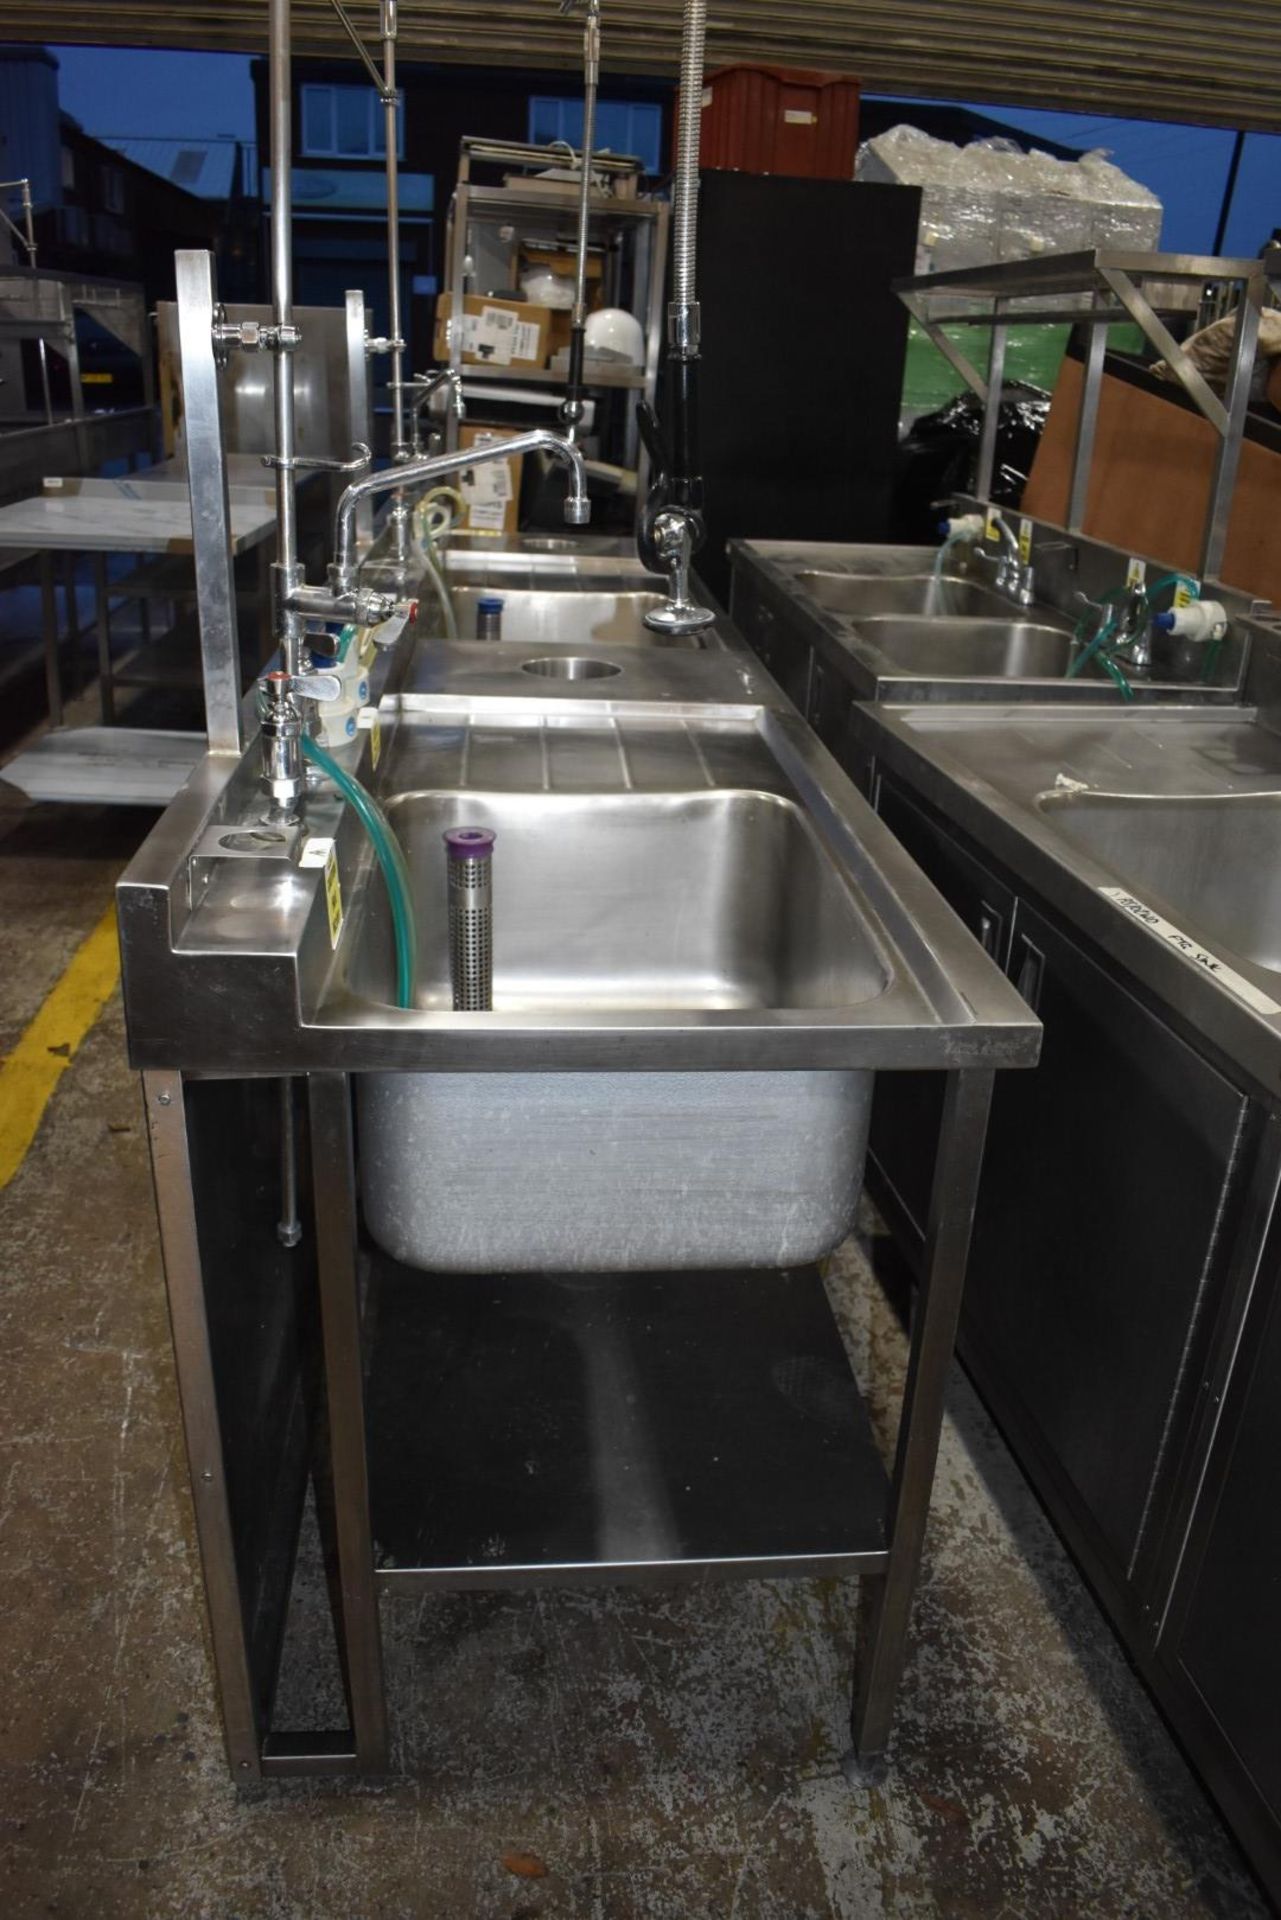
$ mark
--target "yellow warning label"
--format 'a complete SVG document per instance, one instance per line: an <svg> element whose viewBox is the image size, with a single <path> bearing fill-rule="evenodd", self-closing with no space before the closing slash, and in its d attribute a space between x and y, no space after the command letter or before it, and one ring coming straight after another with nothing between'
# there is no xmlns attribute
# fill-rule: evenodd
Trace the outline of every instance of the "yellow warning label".
<svg viewBox="0 0 1281 1920"><path fill-rule="evenodd" d="M359 656L360 664L367 670L372 664L377 650L372 627L368 627L362 630L359 642Z"/></svg>
<svg viewBox="0 0 1281 1920"><path fill-rule="evenodd" d="M324 884L327 914L332 948L336 949L341 935L344 915L339 873L335 847L331 843L324 869Z"/></svg>
<svg viewBox="0 0 1281 1920"><path fill-rule="evenodd" d="M984 538L988 541L996 541L1000 539L999 510L994 507L989 507L986 515L984 531Z"/></svg>
<svg viewBox="0 0 1281 1920"><path fill-rule="evenodd" d="M1141 586L1146 582L1146 561L1139 557L1131 556L1127 562L1126 586L1131 589Z"/></svg>
<svg viewBox="0 0 1281 1920"><path fill-rule="evenodd" d="M377 770L381 754L381 728L380 719L376 714L370 728L370 742L371 768Z"/></svg>
<svg viewBox="0 0 1281 1920"><path fill-rule="evenodd" d="M1025 567L1031 561L1033 529L1033 523L1029 518L1023 517L1019 522L1018 545L1020 560Z"/></svg>
<svg viewBox="0 0 1281 1920"><path fill-rule="evenodd" d="M1200 584L1194 579L1180 575L1175 588L1172 605L1177 609L1182 609L1191 605L1200 598Z"/></svg>

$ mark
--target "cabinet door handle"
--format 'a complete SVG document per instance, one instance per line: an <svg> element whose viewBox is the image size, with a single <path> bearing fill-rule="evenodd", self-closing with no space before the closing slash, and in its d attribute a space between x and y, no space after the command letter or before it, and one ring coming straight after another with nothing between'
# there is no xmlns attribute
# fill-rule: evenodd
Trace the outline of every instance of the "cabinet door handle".
<svg viewBox="0 0 1281 1920"><path fill-rule="evenodd" d="M1044 956L1024 935L1022 945L1022 953L1016 981L1017 991L1034 1012L1038 1012L1045 966Z"/></svg>
<svg viewBox="0 0 1281 1920"><path fill-rule="evenodd" d="M978 921L978 935L985 952L995 960L999 961L1004 929L1003 916L985 902L980 902Z"/></svg>

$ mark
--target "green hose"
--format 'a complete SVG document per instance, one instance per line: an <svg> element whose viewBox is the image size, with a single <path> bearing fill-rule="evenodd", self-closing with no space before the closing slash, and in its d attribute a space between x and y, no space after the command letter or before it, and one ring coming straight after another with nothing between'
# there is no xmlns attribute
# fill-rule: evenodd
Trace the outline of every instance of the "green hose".
<svg viewBox="0 0 1281 1920"><path fill-rule="evenodd" d="M424 500L414 512L412 523L413 532L418 537L422 553L426 563L425 570L433 585L444 616L447 638L455 642L459 637L456 614L449 586L424 509L428 504Z"/></svg>
<svg viewBox="0 0 1281 1920"><path fill-rule="evenodd" d="M1098 654L1099 664L1118 688L1124 701L1133 701L1135 696L1129 681L1119 665L1105 649Z"/></svg>
<svg viewBox="0 0 1281 1920"><path fill-rule="evenodd" d="M404 1010L414 1006L416 962L416 937L408 870L402 849L385 814L365 788L350 775L310 736L303 734L303 753L334 783L355 812L366 831L383 874L391 905L396 957L397 1005Z"/></svg>

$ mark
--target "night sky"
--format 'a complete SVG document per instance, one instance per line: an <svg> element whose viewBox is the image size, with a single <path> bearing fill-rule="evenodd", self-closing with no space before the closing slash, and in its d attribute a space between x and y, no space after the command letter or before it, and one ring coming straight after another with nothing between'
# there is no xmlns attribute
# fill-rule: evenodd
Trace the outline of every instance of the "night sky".
<svg viewBox="0 0 1281 1920"><path fill-rule="evenodd" d="M231 136L253 139L253 108L248 56L125 49L54 48L60 63L61 104L94 135ZM1004 107L998 102L967 103L1029 133L1084 148L1105 147L1125 171L1158 194L1166 208L1162 245L1169 251L1211 251L1226 180L1233 137L1230 131ZM1281 222L1281 136L1251 134L1247 140L1225 244L1227 254L1253 255ZM567 91L576 83L567 73Z"/></svg>

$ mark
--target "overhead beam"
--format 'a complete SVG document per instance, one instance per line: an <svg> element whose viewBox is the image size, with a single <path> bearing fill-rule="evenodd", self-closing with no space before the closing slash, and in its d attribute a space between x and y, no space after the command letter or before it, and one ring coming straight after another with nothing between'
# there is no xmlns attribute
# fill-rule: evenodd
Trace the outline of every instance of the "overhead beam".
<svg viewBox="0 0 1281 1920"><path fill-rule="evenodd" d="M725 0L708 21L708 67L744 60L854 72L869 92L915 94L1269 130L1281 125L1281 48L1275 0L1125 0L1077 0L1066 14L1061 0L989 0L977 33L972 0L797 0L782 12L774 0ZM100 0L0 0L0 39L261 52L265 41L266 0L117 0L109 8ZM580 29L544 0L403 0L399 43L403 58L468 64L576 69L581 64ZM607 70L668 76L675 72L679 43L680 0L610 0L605 50ZM336 56L346 38L328 0L293 0L297 52ZM377 7L368 0L347 0L354 20L376 24Z"/></svg>

